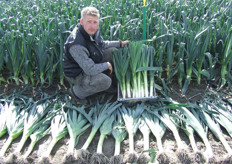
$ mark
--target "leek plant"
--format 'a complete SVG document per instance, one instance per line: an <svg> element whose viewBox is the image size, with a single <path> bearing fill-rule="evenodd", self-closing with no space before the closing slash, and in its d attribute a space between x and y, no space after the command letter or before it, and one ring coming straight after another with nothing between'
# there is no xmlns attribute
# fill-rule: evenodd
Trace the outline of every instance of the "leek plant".
<svg viewBox="0 0 232 164"><path fill-rule="evenodd" d="M136 156L134 149L134 137L138 129L140 122L140 117L145 108L145 107L144 103L140 104L137 104L135 108L136 109L123 106L119 109L122 115L123 119L125 123L126 129L128 133L129 139L129 153L128 162L133 162L135 160Z"/></svg>
<svg viewBox="0 0 232 164"><path fill-rule="evenodd" d="M132 43L130 43L129 48L129 53L128 51L131 61L130 59L129 65L130 63L130 68L132 76L132 81L133 91L132 96L135 97L140 97L139 92L138 84L138 80L140 80L139 77L140 74L138 74L138 78L136 72L138 65L141 55L142 51L142 46L141 42L134 42L134 44Z"/></svg>
<svg viewBox="0 0 232 164"><path fill-rule="evenodd" d="M164 104L163 99L158 105L157 107L152 105L151 110L146 110L149 112L159 118L163 123L173 134L177 144L178 148L178 156L181 161L185 162L189 162L190 159L186 153L186 148L182 141L178 132L179 123L178 123L179 121L173 119L175 118L171 117L172 113L170 113L170 110L169 106ZM158 112L159 110L160 114Z"/></svg>
<svg viewBox="0 0 232 164"><path fill-rule="evenodd" d="M90 108L94 111L92 121L92 128L90 133L89 136L84 144L80 150L79 149L78 156L78 160L84 160L84 158L88 157L88 153L87 149L89 146L94 137L98 130L101 126L104 121L118 108L121 106L121 103L116 102L110 103L108 100L105 104L101 104L100 105L99 100L97 100L97 104L94 106Z"/></svg>
<svg viewBox="0 0 232 164"><path fill-rule="evenodd" d="M182 124L184 130L190 141L190 143L194 152L196 153L199 152L199 151L196 144L194 136L194 130L187 122L183 122L183 126Z"/></svg>
<svg viewBox="0 0 232 164"><path fill-rule="evenodd" d="M90 127L90 123L87 120L83 115L79 113L75 110L68 109L67 112L63 111L63 113L67 127L70 138L69 144L68 147L68 154L73 154L74 152L75 147L77 144L79 140L79 137L86 132L86 130ZM80 110L84 110L85 108L85 106L81 106L77 108L83 108ZM67 103L66 105L68 105Z"/></svg>
<svg viewBox="0 0 232 164"><path fill-rule="evenodd" d="M185 69L184 68L184 49L185 43L181 42L183 43L179 43L179 50L177 54L178 58L178 65L179 63L178 68L178 83L180 87L182 87L182 83L184 76Z"/></svg>
<svg viewBox="0 0 232 164"><path fill-rule="evenodd" d="M6 122L7 131L9 136L8 137L7 141L6 141L1 149L0 154L0 156L4 156L5 153L12 142L15 138L16 139L21 133L22 135L23 129L24 124L23 126L25 116L25 112L24 110L20 110L20 106L15 106L14 103L14 99L11 103L7 104L5 109L7 117Z"/></svg>
<svg viewBox="0 0 232 164"><path fill-rule="evenodd" d="M20 152L28 138L34 131L36 129L41 125L44 121L43 117L48 113L50 109L49 107L51 104L51 102L47 100L48 101L46 101L42 103L33 103L35 104L28 108L25 114L24 125L23 134L21 139L16 149L16 153Z"/></svg>
<svg viewBox="0 0 232 164"><path fill-rule="evenodd" d="M196 70L194 67L193 70L195 73L197 77L197 83L200 84L201 82L201 76L206 74L204 72L205 69L201 67L203 67L203 63L205 60L206 54L210 52L207 52L208 46L210 42L210 31L211 33L210 29L206 29L208 30L203 34L202 34L200 38L201 42L199 47L198 54L196 58Z"/></svg>
<svg viewBox="0 0 232 164"><path fill-rule="evenodd" d="M175 56L174 51L173 53L174 41L174 34L170 33L167 34L168 39L167 46L167 79L169 80L171 79L173 75L172 71L173 63ZM170 21L170 25L171 27L169 28L174 28L172 27L173 25L173 24L171 20ZM171 31L170 29L169 31Z"/></svg>
<svg viewBox="0 0 232 164"><path fill-rule="evenodd" d="M204 155L202 152L200 152L196 144L196 142L194 136L194 129L187 123L189 122L182 121L182 124L181 125L185 133L188 137L192 148L194 153L195 153L195 161L197 162L201 162L199 163L205 162Z"/></svg>
<svg viewBox="0 0 232 164"><path fill-rule="evenodd" d="M45 156L48 157L50 155L53 148L57 142L65 136L68 132L65 120L62 114L61 113L57 113L51 121L51 133L52 139L48 147L46 153L45 151Z"/></svg>
<svg viewBox="0 0 232 164"><path fill-rule="evenodd" d="M182 92L183 96L185 94L190 83L192 77L192 73L194 68L193 63L196 59L198 54L201 49L202 44L204 44L204 42L202 35L208 31L210 27L210 26L206 27L206 28L204 27L200 28L198 33L195 35L194 33L190 33L190 38L188 38L186 45L187 46L186 51L186 56L187 54L186 60L187 58L186 65L186 77L183 88L182 87ZM199 61L198 64L199 69L200 69L202 61ZM205 55L204 53L200 55ZM199 77L200 79L200 74ZM204 46L206 45L202 45ZM205 49L204 50L205 52Z"/></svg>
<svg viewBox="0 0 232 164"><path fill-rule="evenodd" d="M230 28L229 33L229 34L226 39L224 49L223 55L221 61L221 81L220 88L222 88L226 83L226 76L228 73L227 74L228 70L227 69L228 65L232 58L232 50L231 52L232 44L232 28Z"/></svg>
<svg viewBox="0 0 232 164"><path fill-rule="evenodd" d="M0 106L0 116L1 120L0 125L0 137L1 137L7 132L6 121L7 115L6 117L5 105L4 107L1 103Z"/></svg>
<svg viewBox="0 0 232 164"><path fill-rule="evenodd" d="M24 57L21 53L20 46L21 48L21 38L20 40L21 35L19 31L12 30L11 32L8 31L3 39L6 46L6 54L5 58L6 64L8 69L12 71L12 73L13 73L11 78L12 78L18 86L20 83L20 73L24 64Z"/></svg>
<svg viewBox="0 0 232 164"><path fill-rule="evenodd" d="M178 126L179 126L177 122L171 119L170 115L167 110L163 110L162 109L161 114L160 120L164 123L167 128L168 126L168 129L172 131L173 134L177 144L178 149L177 152L178 150L178 155L180 160L183 161L187 162L189 159L188 155L186 153L186 148L183 143L178 132Z"/></svg>
<svg viewBox="0 0 232 164"><path fill-rule="evenodd" d="M125 128L125 124L121 115L119 111L116 111L115 118L115 120L113 124L112 134L115 140L115 146L114 155L110 160L110 164L112 164L121 163L122 161L122 157L120 156L121 142L127 137L127 133Z"/></svg>
<svg viewBox="0 0 232 164"><path fill-rule="evenodd" d="M125 49L119 50L119 52L114 52L113 58L114 64L114 68L115 74L119 82L119 83L121 90L122 96L123 98L130 97L131 97L130 85L125 85L127 84L126 79L126 73L128 69L129 65L129 58L131 58L127 55L128 49L127 47L123 48Z"/></svg>
<svg viewBox="0 0 232 164"><path fill-rule="evenodd" d="M230 157L232 154L232 150L228 143L224 137L218 124L215 123L213 119L212 119L208 113L205 112L210 111L210 107L209 106L202 103L198 106L202 109L200 112L201 113L200 116L201 118L209 128L212 132L222 143L229 155Z"/></svg>
<svg viewBox="0 0 232 164"><path fill-rule="evenodd" d="M25 58L24 67L22 69L22 77L24 81L25 85L26 84L32 83L33 85L35 84L35 80L33 76L34 65L33 60L34 60L32 55L30 55L34 53L33 52L32 48L35 37L35 32L37 31L33 29L37 27L31 26L33 32L31 33L24 33L22 40L23 38L23 50L22 54Z"/></svg>
<svg viewBox="0 0 232 164"><path fill-rule="evenodd" d="M111 134L113 128L114 116L113 114L107 118L106 119L102 124L100 128L100 136L97 147L97 152L93 154L93 156L91 158L91 164L100 163L104 164L105 162L105 164L109 162L109 160L103 153L103 145L104 141L107 136L107 135Z"/></svg>
<svg viewBox="0 0 232 164"><path fill-rule="evenodd" d="M136 98L153 97L154 95L154 79L155 71L162 71L162 67L154 67L154 63L153 63L155 52L154 48L151 46L146 45L141 42L130 42L128 48L126 46L124 49L120 49L116 52L114 52L114 69L118 80L122 98L124 99L129 98Z"/></svg>
<svg viewBox="0 0 232 164"><path fill-rule="evenodd" d="M36 129L34 131L30 136L31 142L26 152L23 156L24 159L26 159L32 152L37 142L45 136L49 134L50 134L50 129L51 131L50 127L51 123L51 118L47 118L49 119L44 120L42 124Z"/></svg>
<svg viewBox="0 0 232 164"><path fill-rule="evenodd" d="M185 117L184 120L182 117L182 120L189 124L201 138L203 141L206 147L206 150L204 154L206 158L207 161L213 157L213 152L208 139L207 140L207 135L204 129L199 117L194 110L195 106L196 105L189 105L191 112L187 108L177 104L179 104L179 103L175 101L168 97L165 98L168 100L171 104L172 102L171 107L172 109L176 109L180 111Z"/></svg>
<svg viewBox="0 0 232 164"><path fill-rule="evenodd" d="M216 93L211 92L207 93L204 100L207 105L208 106L209 106L212 111L212 116L215 120L217 122L226 129L226 130L231 137L232 137L232 117L230 112L230 108L227 107L228 104L220 98L218 94Z"/></svg>
<svg viewBox="0 0 232 164"><path fill-rule="evenodd" d="M149 138L151 131L147 124L146 123L143 117L140 117L140 121L138 122L140 122L139 129L143 135L144 141L144 148L142 149L147 150L149 149Z"/></svg>
<svg viewBox="0 0 232 164"><path fill-rule="evenodd" d="M145 123L145 119L142 117L140 117L140 121L138 122L140 122L139 126L139 130L140 130L143 136L143 142L144 144L143 151L149 150L150 136L151 131L146 122ZM150 157L148 152L144 152L142 156L141 158L140 156L140 161L141 159L146 161L143 162L147 162Z"/></svg>
<svg viewBox="0 0 232 164"><path fill-rule="evenodd" d="M153 135L155 136L158 148L157 162L158 160L160 164L161 163L169 163L169 160L167 155L165 154L162 142L162 138L164 135L166 131L166 127L164 125L159 119L157 116L153 116L153 114L150 114L146 111L145 110L142 114L142 116L144 119L146 123L150 129ZM149 110L150 110L151 106L150 106L146 109Z"/></svg>

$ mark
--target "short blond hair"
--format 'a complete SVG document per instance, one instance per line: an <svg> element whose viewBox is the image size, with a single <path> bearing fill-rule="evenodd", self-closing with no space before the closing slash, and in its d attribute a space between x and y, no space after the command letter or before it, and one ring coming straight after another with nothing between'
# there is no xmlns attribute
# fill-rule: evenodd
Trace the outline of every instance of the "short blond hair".
<svg viewBox="0 0 232 164"><path fill-rule="evenodd" d="M86 15L94 16L98 16L96 17L100 18L99 10L94 7L86 7L82 9L81 14L81 18L84 19Z"/></svg>

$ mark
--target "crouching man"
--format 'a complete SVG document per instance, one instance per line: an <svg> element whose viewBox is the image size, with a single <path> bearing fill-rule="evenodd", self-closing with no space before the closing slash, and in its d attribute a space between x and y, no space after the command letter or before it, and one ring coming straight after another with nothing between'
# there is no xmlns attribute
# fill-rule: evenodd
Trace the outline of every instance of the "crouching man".
<svg viewBox="0 0 232 164"><path fill-rule="evenodd" d="M85 7L81 12L81 17L80 21L67 39L64 46L63 65L63 70L65 75L68 80L73 86L69 89L69 93L74 100L78 104L86 104L87 102L86 98L91 95L100 92L110 89L112 83L112 79L109 75L113 73L112 60L112 51L117 48L122 48L130 42L128 41L104 41L100 33L99 26L99 20L100 16L99 12L96 8L92 7ZM106 72L107 70L108 74Z"/></svg>

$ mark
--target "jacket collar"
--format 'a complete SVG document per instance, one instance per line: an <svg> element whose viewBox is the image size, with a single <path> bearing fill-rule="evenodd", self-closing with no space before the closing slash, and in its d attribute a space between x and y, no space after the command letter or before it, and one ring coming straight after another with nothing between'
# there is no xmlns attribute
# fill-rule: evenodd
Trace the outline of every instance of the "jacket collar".
<svg viewBox="0 0 232 164"><path fill-rule="evenodd" d="M77 26L79 30L82 34L86 40L90 41L94 42L92 41L99 42L101 40L100 37L100 30L98 29L94 36L90 36L84 29L82 25L79 23L78 22Z"/></svg>

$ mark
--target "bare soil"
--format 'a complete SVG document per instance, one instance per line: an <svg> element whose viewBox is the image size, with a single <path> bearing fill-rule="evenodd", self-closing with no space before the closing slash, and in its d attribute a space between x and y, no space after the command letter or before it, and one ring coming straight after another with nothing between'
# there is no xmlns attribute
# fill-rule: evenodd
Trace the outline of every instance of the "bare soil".
<svg viewBox="0 0 232 164"><path fill-rule="evenodd" d="M90 154L89 158L81 162L75 159L76 156L68 156L67 151L69 136L67 135L59 141L55 146L49 158L44 158L45 154L44 153L46 150L48 145L51 141L51 136L46 136L37 143L31 155L25 160L22 159L22 156L26 151L30 143L29 138L20 154L14 153L15 149L17 146L21 138L21 136L15 139L7 151L5 156L0 158L0 164L9 163L23 163L34 164L41 163L45 164L52 163L50 164L77 163L83 163L90 164L90 160L92 155L96 152L97 145L99 138L99 133L97 133L92 142L88 150ZM160 162L161 163L205 163L204 160L201 160L199 155L194 154L189 141L189 139L181 128L179 132L186 149L180 152L181 151L177 149L177 145L173 135L168 129L162 139L162 141L164 148L167 159ZM199 100L207 89L207 84L196 85L194 84L190 86L185 96L181 96L179 88L177 84L173 83L171 87L171 94L172 98L180 102L184 102L189 101L193 102ZM232 163L227 157L227 153L221 142L213 136L209 130L208 138L213 149L214 157L210 163ZM114 139L112 136L108 136L104 142L103 149L104 156L100 158L106 158L106 163L109 163L109 161L114 155ZM133 156L136 158L140 157L137 163L145 164L144 160L145 156L140 156L143 149L143 138L142 134L138 131L135 137L135 148L136 154ZM121 162L119 162L123 164L129 162L129 143L128 138L124 140L121 146ZM11 93L15 90L19 90L23 88L22 86L17 86L13 84L2 84L0 87L0 93L6 94L6 95ZM47 88L41 88L40 91L45 92L49 94L53 94L58 90L63 90L67 89L66 87L57 85L53 85ZM27 91L26 95L34 98L35 99L39 99L40 95L39 91L33 88L32 88ZM86 133L81 136L77 145L76 150L80 149L86 140L90 132L90 128ZM204 153L205 147L201 139L196 134L195 136L196 142L199 150ZM150 138L150 148L153 148L157 150L157 146L155 137L151 133ZM5 134L4 136L0 138L0 149L6 141L9 135ZM232 147L232 140L226 132L222 129L225 137L231 147ZM98 162L96 161L92 164L104 164L104 162ZM99 96L98 94L93 96Z"/></svg>

